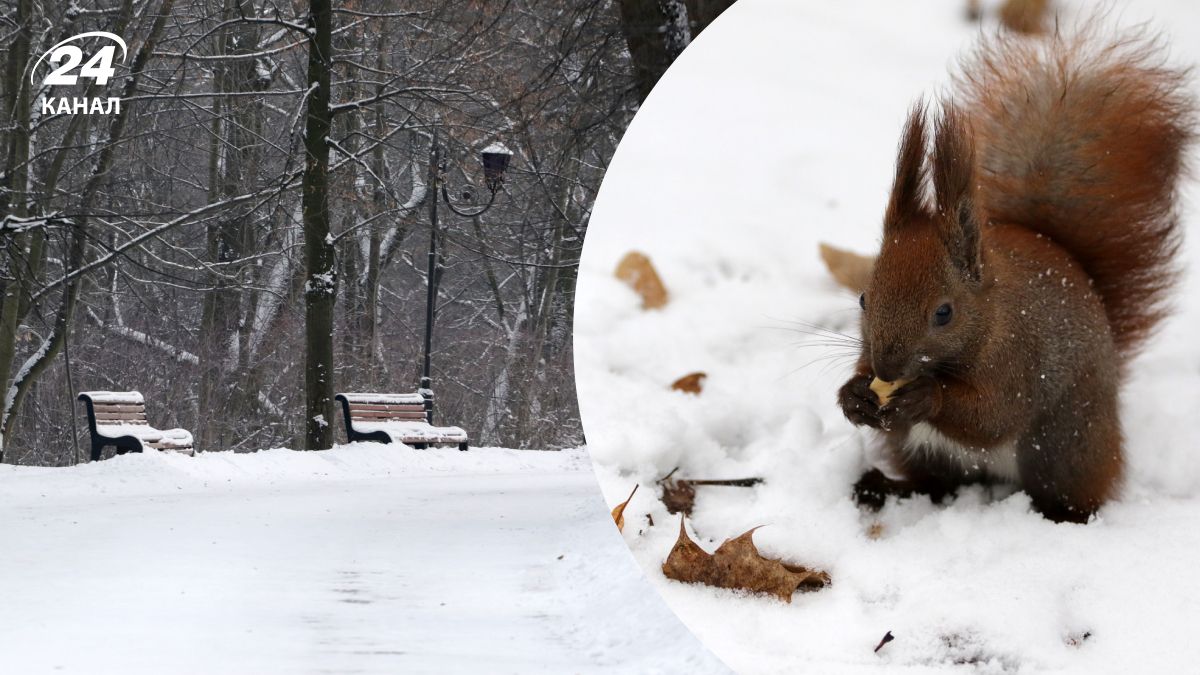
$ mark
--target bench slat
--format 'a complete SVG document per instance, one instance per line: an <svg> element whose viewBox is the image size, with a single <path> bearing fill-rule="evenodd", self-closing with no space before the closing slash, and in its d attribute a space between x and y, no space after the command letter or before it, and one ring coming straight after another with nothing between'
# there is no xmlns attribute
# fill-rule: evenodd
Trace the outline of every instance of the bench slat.
<svg viewBox="0 0 1200 675"><path fill-rule="evenodd" d="M419 414L424 414L426 410L422 407L414 406L412 407L398 408L390 410L364 410L351 408L350 413L352 416L375 417L384 418L398 415Z"/></svg>
<svg viewBox="0 0 1200 675"><path fill-rule="evenodd" d="M354 411L358 410L375 411L408 410L409 409L424 409L424 404L351 404L350 409Z"/></svg>
<svg viewBox="0 0 1200 675"><path fill-rule="evenodd" d="M97 411L95 414L97 421L107 420L116 421L146 421L146 417L145 413L107 413Z"/></svg>
<svg viewBox="0 0 1200 675"><path fill-rule="evenodd" d="M441 435L432 437L418 436L407 436L401 435L397 437L399 442L407 444L416 443L457 443L463 441L459 436Z"/></svg>
<svg viewBox="0 0 1200 675"><path fill-rule="evenodd" d="M364 412L352 411L351 414L352 419L374 420L399 419L421 419L425 418L426 414L424 410L405 410L407 411L384 412L366 411Z"/></svg>
<svg viewBox="0 0 1200 675"><path fill-rule="evenodd" d="M388 408L363 408L350 406L350 414L361 413L378 413L401 412L425 412L425 406L396 406Z"/></svg>
<svg viewBox="0 0 1200 675"><path fill-rule="evenodd" d="M121 412L134 412L146 410L145 404L92 404L92 407L96 408L96 410L109 410Z"/></svg>
<svg viewBox="0 0 1200 675"><path fill-rule="evenodd" d="M150 443L146 443L147 446L159 451L176 452L186 454L195 457L195 452L193 446L169 445Z"/></svg>

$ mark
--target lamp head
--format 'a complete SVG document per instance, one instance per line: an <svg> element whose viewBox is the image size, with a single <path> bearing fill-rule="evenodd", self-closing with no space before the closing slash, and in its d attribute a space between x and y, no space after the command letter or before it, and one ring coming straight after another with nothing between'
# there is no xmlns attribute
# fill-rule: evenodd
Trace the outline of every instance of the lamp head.
<svg viewBox="0 0 1200 675"><path fill-rule="evenodd" d="M498 191L504 180L504 175L513 153L500 142L495 142L484 149L481 153L486 185L493 194Z"/></svg>

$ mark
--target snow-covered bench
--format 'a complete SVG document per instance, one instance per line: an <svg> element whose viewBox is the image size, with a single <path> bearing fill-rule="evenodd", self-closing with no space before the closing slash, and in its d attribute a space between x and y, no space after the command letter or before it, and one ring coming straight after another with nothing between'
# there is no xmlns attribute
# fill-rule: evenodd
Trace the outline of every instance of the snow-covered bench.
<svg viewBox="0 0 1200 675"><path fill-rule="evenodd" d="M468 450L468 435L463 429L455 426L439 427L428 424L424 398L418 394L340 393L334 398L342 404L348 441L371 441L385 443L395 442L408 444L420 449L433 445L457 445L460 450Z"/></svg>
<svg viewBox="0 0 1200 675"><path fill-rule="evenodd" d="M78 399L86 404L91 443L91 461L98 461L105 446L113 446L118 454L129 452L141 452L146 448L184 453L194 456L193 435L185 429L160 430L149 425L146 417L144 398L140 392L115 392L94 391L80 393Z"/></svg>

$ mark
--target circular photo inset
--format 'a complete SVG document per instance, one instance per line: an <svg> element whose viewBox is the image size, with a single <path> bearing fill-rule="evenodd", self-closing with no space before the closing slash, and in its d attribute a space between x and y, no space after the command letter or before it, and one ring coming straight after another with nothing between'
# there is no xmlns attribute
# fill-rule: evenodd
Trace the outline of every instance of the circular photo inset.
<svg viewBox="0 0 1200 675"><path fill-rule="evenodd" d="M599 193L580 268L575 317L576 375L587 444L609 506L621 508L622 536L660 594L707 646L738 672L1097 672L1182 672L1200 660L1200 647L1184 633L1200 602L1190 565L1200 549L1200 457L1189 418L1200 406L1198 251L1195 242L1197 183L1185 170L1194 155L1196 81L1186 70L1200 61L1200 7L1180 2L1121 2L1099 15L1084 2L828 3L742 0L699 36L664 76L625 134Z"/></svg>

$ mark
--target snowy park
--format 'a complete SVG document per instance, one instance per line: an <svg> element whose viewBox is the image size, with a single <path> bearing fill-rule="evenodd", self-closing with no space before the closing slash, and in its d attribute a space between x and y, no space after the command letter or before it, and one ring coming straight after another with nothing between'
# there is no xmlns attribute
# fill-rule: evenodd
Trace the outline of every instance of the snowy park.
<svg viewBox="0 0 1200 675"><path fill-rule="evenodd" d="M269 3L219 0L0 0L0 351L0 673L725 672L648 587L618 536L585 453L574 385L571 331L577 265L597 189L624 128L671 59L724 8L717 3L662 35L667 18L657 0L624 3L660 15L656 23L633 20L611 1L481 3L470 0Z"/></svg>
<svg viewBox="0 0 1200 675"><path fill-rule="evenodd" d="M1086 525L1052 523L1033 510L1028 495L1010 488L970 487L942 505L922 496L889 501L877 514L854 504L851 486L875 459L869 433L848 423L837 403L837 390L851 374L855 353L834 348L812 326L857 335L859 296L834 284L817 253L821 241L874 256L902 124L912 101L945 88L957 57L978 37L979 27L963 20L962 3L798 3L779 0L742 0L683 53L632 122L601 189L581 267L576 310L576 366L582 416L590 450L609 506L621 503L640 485L624 514L641 525L622 534L652 584L707 647L740 673L1088 673L1191 672L1200 656L1200 647L1187 635L1200 608L1200 587L1192 570L1200 545L1200 457L1191 417L1200 406L1200 355L1194 335L1200 323L1200 216L1195 179L1182 191L1185 275L1164 326L1132 366L1120 400L1129 468L1122 492ZM763 555L829 572L831 586L781 600L668 580L661 569L679 534L680 515L667 512L657 482L674 471L674 478L709 480L762 478L758 486L697 486L687 533L707 551L752 528ZM1200 10L1190 2L1114 2L1107 20L1122 27L1146 21L1166 39L1172 65L1200 63ZM661 309L644 309L642 298L613 276L618 263L632 249L648 255L670 295ZM672 390L671 382L696 371L706 373L700 393ZM1067 26L1088 3L1058 3ZM982 30L996 29L989 15Z"/></svg>

